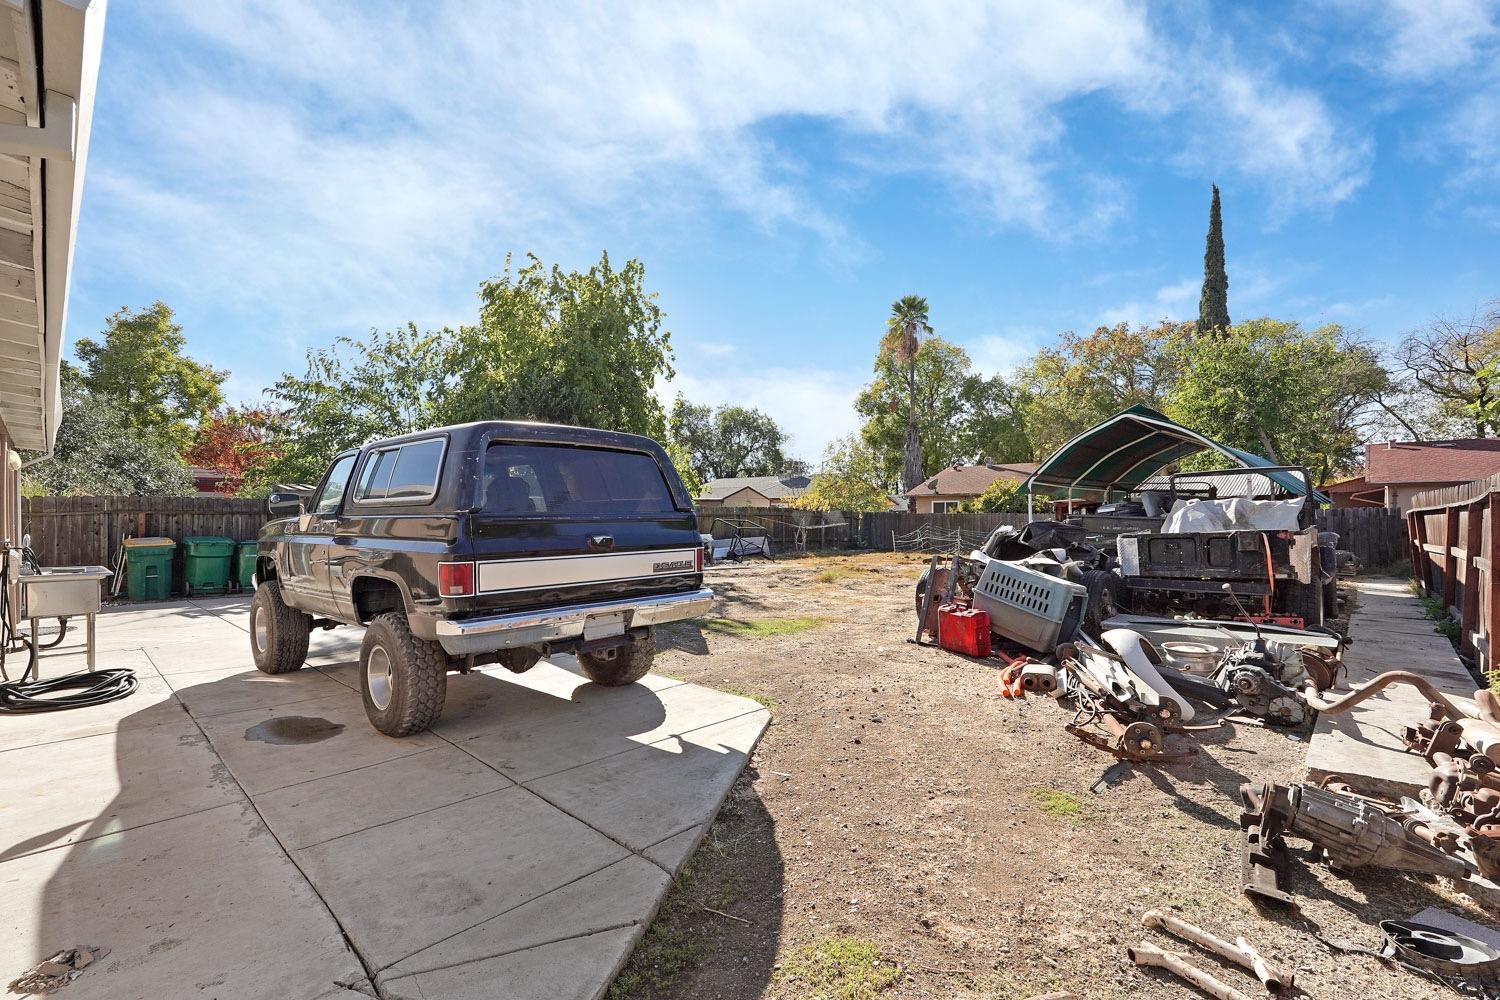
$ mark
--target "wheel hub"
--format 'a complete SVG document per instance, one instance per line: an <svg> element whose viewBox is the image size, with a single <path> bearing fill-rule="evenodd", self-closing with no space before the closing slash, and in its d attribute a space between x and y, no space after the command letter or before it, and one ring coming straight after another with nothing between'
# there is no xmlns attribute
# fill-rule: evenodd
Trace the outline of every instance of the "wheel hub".
<svg viewBox="0 0 1500 1000"><path fill-rule="evenodd" d="M392 678L392 666L390 656L383 647L378 645L372 648L366 662L366 682L371 700L377 709L383 711L391 705L393 685Z"/></svg>
<svg viewBox="0 0 1500 1000"><path fill-rule="evenodd" d="M268 647L269 641L269 628L264 614L257 611L253 616L252 632L256 653L264 653Z"/></svg>

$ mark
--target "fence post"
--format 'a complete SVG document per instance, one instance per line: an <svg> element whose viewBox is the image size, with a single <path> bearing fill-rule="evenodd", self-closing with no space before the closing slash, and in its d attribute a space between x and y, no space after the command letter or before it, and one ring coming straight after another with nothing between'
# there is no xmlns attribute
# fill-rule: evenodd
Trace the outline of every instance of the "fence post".
<svg viewBox="0 0 1500 1000"><path fill-rule="evenodd" d="M1497 608L1500 608L1500 493L1490 493L1487 498L1489 541L1486 557L1486 572L1487 600L1483 609L1483 622L1488 654L1485 666L1487 672L1493 671L1500 662L1500 630L1496 626Z"/></svg>
<svg viewBox="0 0 1500 1000"><path fill-rule="evenodd" d="M1442 599L1445 610L1453 608L1456 600L1458 548L1457 541L1459 518L1459 507L1450 505L1445 511L1444 548L1444 576L1442 586Z"/></svg>
<svg viewBox="0 0 1500 1000"><path fill-rule="evenodd" d="M1467 520L1464 550L1464 584L1462 606L1460 614L1461 632L1461 649L1472 654L1478 653L1474 636L1477 630L1480 605L1479 596L1479 561L1481 557L1484 505L1478 502L1471 502L1467 507Z"/></svg>

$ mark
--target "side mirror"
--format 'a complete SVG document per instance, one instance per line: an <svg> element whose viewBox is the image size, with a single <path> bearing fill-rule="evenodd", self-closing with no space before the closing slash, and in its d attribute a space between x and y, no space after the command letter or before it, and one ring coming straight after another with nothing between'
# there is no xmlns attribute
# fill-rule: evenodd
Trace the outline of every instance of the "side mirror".
<svg viewBox="0 0 1500 1000"><path fill-rule="evenodd" d="M298 517L304 512L303 499L300 494L289 492L273 492L268 496L267 507L270 517L277 518Z"/></svg>

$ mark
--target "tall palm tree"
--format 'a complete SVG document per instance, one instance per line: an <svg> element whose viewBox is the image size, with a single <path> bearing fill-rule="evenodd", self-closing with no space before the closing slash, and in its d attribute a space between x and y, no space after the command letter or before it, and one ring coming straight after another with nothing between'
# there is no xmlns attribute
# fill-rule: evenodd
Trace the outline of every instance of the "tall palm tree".
<svg viewBox="0 0 1500 1000"><path fill-rule="evenodd" d="M921 337L932 334L927 299L916 295L906 295L894 302L887 323L887 331L881 342L881 354L893 358L897 371L901 373L907 392L907 428L902 478L903 489L910 490L922 480L924 475L918 419L916 360Z"/></svg>

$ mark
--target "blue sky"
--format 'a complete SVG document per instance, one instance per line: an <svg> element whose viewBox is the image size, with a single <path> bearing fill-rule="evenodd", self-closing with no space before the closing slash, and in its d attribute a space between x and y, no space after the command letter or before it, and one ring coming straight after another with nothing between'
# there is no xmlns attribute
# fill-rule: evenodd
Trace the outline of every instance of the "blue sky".
<svg viewBox="0 0 1500 1000"><path fill-rule="evenodd" d="M178 312L194 356L231 371L227 395L249 403L284 370L302 371L305 350L376 327L454 325L474 318L477 286L515 252L584 268L601 252L642 259L673 331L679 377L663 393L760 406L793 432L793 452L814 460L828 440L855 427L851 399L866 380L890 301L908 292L927 296L936 331L967 348L980 370L1003 372L1066 329L1195 317L1210 183L1223 190L1231 314L1338 323L1387 341L1439 314L1465 314L1500 295L1500 4L1481 0L1266 3L886 3L412 4L113 0L109 12L69 313L69 341L98 332L110 311L164 299Z"/></svg>

